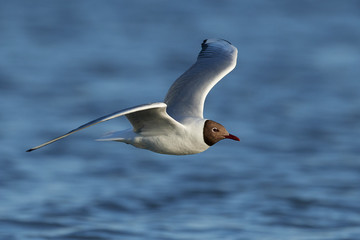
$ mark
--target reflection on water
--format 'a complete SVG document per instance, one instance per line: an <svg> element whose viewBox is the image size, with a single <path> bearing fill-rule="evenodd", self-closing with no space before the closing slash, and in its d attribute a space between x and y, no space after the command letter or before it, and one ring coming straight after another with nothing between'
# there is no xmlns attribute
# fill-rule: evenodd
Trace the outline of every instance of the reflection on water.
<svg viewBox="0 0 360 240"><path fill-rule="evenodd" d="M359 73L360 51L358 45L360 38L359 4L355 1L301 2L266 1L174 2L151 3L146 1L124 2L120 1L54 2L22 2L6 1L0 9L1 54L0 59L1 130L0 187L0 239L297 239L357 239L360 232L360 176L359 149L360 88ZM228 40L239 48L238 67L210 92L205 108L205 117L223 123L229 131L240 137L241 142L223 141L201 154L190 156L164 156L123 144L91 141L105 132L129 127L126 119L110 121L93 127L34 153L25 153L26 149L70 130L94 118L129 106L162 100L172 82L194 62L203 39L217 36Z"/></svg>

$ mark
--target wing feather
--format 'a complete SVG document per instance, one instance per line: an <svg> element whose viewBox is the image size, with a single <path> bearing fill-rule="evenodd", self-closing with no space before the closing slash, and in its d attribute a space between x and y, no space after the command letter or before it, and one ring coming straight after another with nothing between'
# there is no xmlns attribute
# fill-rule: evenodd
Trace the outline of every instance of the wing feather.
<svg viewBox="0 0 360 240"><path fill-rule="evenodd" d="M74 133L89 127L99 123L103 122L122 116L127 115L131 115L132 113L144 111L151 109L153 109L160 108L165 109L167 105L165 103L159 102L155 103L140 105L130 108L128 108L109 114L84 124L72 130L67 133L60 136L42 144L32 148L28 149L27 152L31 152L32 151L40 148L57 141L70 135Z"/></svg>
<svg viewBox="0 0 360 240"><path fill-rule="evenodd" d="M131 113L126 115L127 118L132 125L134 133L139 133L143 136L148 135L154 135L165 134L168 132L172 132L171 129L179 129L183 128L183 125L175 120L166 113L166 107L161 107L157 108L147 109L145 110Z"/></svg>
<svg viewBox="0 0 360 240"><path fill-rule="evenodd" d="M179 121L184 118L191 117L203 118L203 113L204 103L207 95L214 85L222 79L226 75L236 67L237 49L226 40L218 39L208 39L203 42L201 51L198 56L196 63L176 80L169 90L165 98L164 102L168 105L167 110L168 114Z"/></svg>

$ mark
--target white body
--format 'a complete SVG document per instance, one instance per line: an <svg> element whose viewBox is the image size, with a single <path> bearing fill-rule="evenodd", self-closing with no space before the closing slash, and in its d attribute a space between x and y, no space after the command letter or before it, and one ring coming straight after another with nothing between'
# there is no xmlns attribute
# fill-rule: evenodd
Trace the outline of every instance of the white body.
<svg viewBox="0 0 360 240"><path fill-rule="evenodd" d="M161 132L154 134L146 134L136 133L131 129L130 129L108 133L97 141L117 141L127 143L139 148L150 150L157 153L175 155L181 155L194 154L202 152L211 147L205 143L203 137L203 130L205 119L194 119L190 118L188 119L184 119L186 127L180 127L168 132ZM188 139L185 142L184 139Z"/></svg>

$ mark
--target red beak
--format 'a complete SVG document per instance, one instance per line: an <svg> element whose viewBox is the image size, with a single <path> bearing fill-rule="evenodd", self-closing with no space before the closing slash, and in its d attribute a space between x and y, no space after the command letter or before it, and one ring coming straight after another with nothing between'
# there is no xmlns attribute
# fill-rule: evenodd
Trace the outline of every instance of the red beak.
<svg viewBox="0 0 360 240"><path fill-rule="evenodd" d="M241 140L237 137L231 134L227 135L229 136L225 136L225 138L231 139L236 141L240 141Z"/></svg>

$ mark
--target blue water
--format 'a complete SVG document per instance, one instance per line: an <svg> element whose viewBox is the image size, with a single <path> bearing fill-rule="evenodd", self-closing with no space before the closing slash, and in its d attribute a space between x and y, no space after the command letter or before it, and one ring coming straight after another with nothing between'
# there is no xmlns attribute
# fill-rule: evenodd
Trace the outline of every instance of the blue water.
<svg viewBox="0 0 360 240"><path fill-rule="evenodd" d="M360 5L358 1L204 1L4 1L0 5L0 240L39 239L71 240L76 239L182 240L225 239L305 240L360 239L360 46ZM205 117L222 123L231 133L240 137L241 142L222 141L203 153L189 156L165 156L119 143L106 143L92 141L107 131L129 128L127 119L117 119L90 128L35 152L25 153L27 149L64 133L88 121L117 110L143 103L162 101L168 88L195 60L203 39L212 37L227 39L239 49L238 67L212 90L206 101Z"/></svg>

